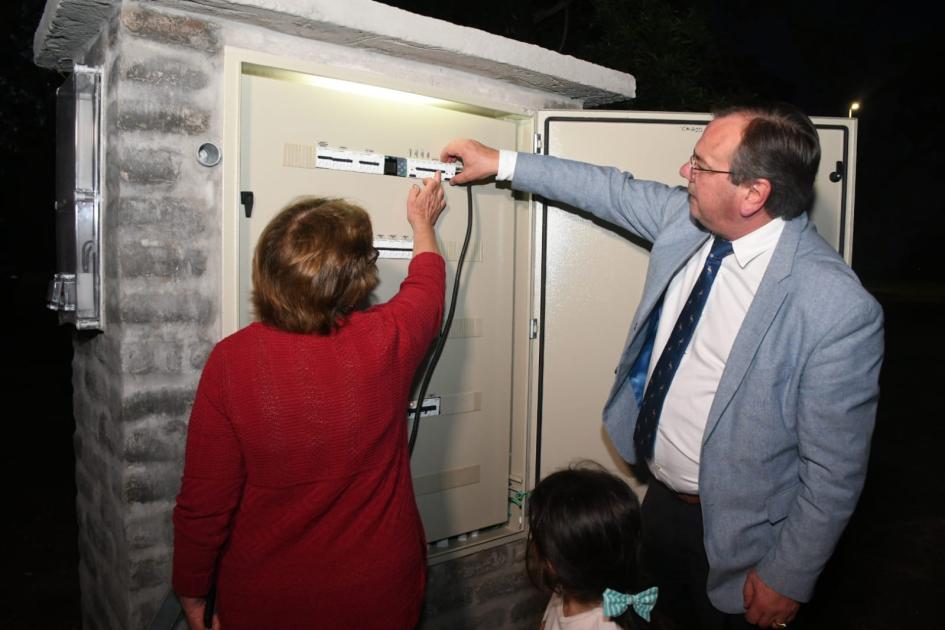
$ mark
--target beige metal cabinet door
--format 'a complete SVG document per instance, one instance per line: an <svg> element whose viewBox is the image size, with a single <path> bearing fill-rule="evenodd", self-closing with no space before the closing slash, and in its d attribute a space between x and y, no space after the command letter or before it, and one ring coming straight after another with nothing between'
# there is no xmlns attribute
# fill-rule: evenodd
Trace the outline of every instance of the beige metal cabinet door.
<svg viewBox="0 0 945 630"><path fill-rule="evenodd" d="M632 317L641 298L648 260L648 244L584 217L553 206L540 207L542 232L535 241L544 243L540 261L541 368L537 387L538 478L580 459L591 459L625 475L629 472L607 437L601 423L601 410L613 383L613 376ZM638 178L661 181L671 185L686 185L679 172L711 116L705 114L629 112L541 112L537 122L545 154L615 167L631 172ZM820 232L851 261L853 170L855 123L844 119L813 119L819 130L824 153L817 181L817 199L812 217ZM630 476L631 485L642 491Z"/></svg>

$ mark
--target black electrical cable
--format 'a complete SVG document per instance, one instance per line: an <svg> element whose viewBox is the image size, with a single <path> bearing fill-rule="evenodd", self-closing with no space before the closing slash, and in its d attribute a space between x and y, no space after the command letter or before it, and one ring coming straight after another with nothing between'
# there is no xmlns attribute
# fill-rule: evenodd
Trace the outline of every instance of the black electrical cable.
<svg viewBox="0 0 945 630"><path fill-rule="evenodd" d="M471 235L473 219L472 202L472 185L466 184L467 198L467 208L468 212L466 233L456 268L450 305L448 313L439 336L435 339L433 349L425 370L418 393L414 418L408 443L409 454L412 456L418 434L418 430L426 391L447 339L452 322L456 307L461 275Z"/></svg>

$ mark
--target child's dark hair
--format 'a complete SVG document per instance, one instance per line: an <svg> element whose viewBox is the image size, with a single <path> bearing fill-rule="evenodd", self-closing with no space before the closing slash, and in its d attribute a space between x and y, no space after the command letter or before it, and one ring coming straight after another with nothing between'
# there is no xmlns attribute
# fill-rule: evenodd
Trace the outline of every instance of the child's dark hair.
<svg viewBox="0 0 945 630"><path fill-rule="evenodd" d="M624 593L633 593L640 589L636 573L640 527L639 502L629 485L594 462L583 462L564 470L558 471L541 480L529 495L527 504L529 526L528 549L526 565L530 579L540 589L565 595L581 603L599 602L605 589L609 588ZM623 628L641 627L646 624L629 610L613 621Z"/></svg>

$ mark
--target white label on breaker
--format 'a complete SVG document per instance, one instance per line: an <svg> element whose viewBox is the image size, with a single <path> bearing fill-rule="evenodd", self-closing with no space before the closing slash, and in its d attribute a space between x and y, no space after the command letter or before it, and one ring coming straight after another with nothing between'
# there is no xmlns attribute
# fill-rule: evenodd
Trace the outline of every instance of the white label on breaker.
<svg viewBox="0 0 945 630"><path fill-rule="evenodd" d="M354 151L343 148L335 148L320 144L316 148L316 168L375 174L384 174L384 156L368 151Z"/></svg>
<svg viewBox="0 0 945 630"><path fill-rule="evenodd" d="M426 178L433 177L436 172L440 172L442 181L447 181L453 178L457 172L462 170L461 166L456 163L450 163L433 160L407 158L407 177Z"/></svg>
<svg viewBox="0 0 945 630"><path fill-rule="evenodd" d="M408 259L412 258L413 246L413 239L406 236L400 236L386 237L380 236L374 239L373 246L378 250L379 258L396 259Z"/></svg>

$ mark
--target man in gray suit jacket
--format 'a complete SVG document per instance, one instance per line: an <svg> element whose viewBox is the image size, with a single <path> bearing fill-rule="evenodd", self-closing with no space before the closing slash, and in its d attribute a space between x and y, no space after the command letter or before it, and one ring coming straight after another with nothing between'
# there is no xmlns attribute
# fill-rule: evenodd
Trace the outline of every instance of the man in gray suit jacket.
<svg viewBox="0 0 945 630"><path fill-rule="evenodd" d="M627 462L645 464L653 475L643 505L643 567L660 588L659 608L683 628L786 627L809 596L856 504L864 482L878 396L878 379L883 351L882 311L846 264L818 234L807 218L821 152L816 130L805 115L790 106L734 108L717 114L679 170L687 188L637 180L619 171L551 157L499 152L471 140L456 140L443 149L441 159L462 159L465 168L450 183L460 184L492 177L512 180L513 187L586 210L653 243L644 291L616 372L616 381L602 413L610 439Z"/></svg>

